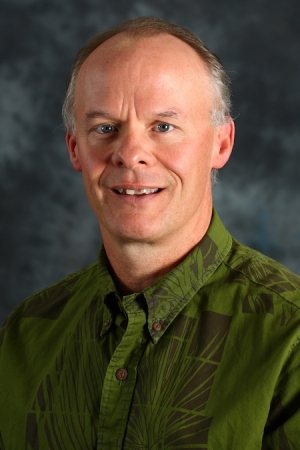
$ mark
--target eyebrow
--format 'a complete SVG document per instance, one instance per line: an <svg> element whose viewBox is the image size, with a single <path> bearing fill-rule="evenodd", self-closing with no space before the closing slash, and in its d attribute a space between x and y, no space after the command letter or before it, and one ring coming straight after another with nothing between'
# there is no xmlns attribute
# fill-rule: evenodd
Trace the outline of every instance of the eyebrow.
<svg viewBox="0 0 300 450"><path fill-rule="evenodd" d="M87 120L101 117L110 118L112 118L112 116L108 111L102 110L96 110L94 111L90 111L86 113L86 118Z"/></svg>
<svg viewBox="0 0 300 450"><path fill-rule="evenodd" d="M104 118L113 119L114 117L109 111L103 110L91 110L93 111L88 111L86 114L86 119L87 121L92 119L99 118ZM151 115L154 117L169 118L175 117L176 118L183 117L185 116L181 112L176 109L167 109L167 110L159 112L155 112Z"/></svg>
<svg viewBox="0 0 300 450"><path fill-rule="evenodd" d="M163 117L163 118L168 117L181 117L184 115L181 112L175 109L168 109L168 110L156 113L154 116Z"/></svg>

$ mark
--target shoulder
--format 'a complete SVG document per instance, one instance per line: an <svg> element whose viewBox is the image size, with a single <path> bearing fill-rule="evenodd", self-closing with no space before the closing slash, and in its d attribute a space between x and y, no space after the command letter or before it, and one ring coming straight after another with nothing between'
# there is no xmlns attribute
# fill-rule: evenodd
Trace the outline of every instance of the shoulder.
<svg viewBox="0 0 300 450"><path fill-rule="evenodd" d="M232 248L224 262L228 267L230 272L229 276L231 280L241 284L251 285L253 290L255 288L268 292L272 295L294 303L300 309L300 277L281 264L257 251L246 246L233 239L232 244Z"/></svg>
<svg viewBox="0 0 300 450"><path fill-rule="evenodd" d="M72 300L72 308L75 312L76 303L84 303L84 297L91 299L96 288L95 282L90 281L97 279L97 264L96 262L65 277L57 282L47 287L32 295L15 307L4 323L0 331L0 346L6 330L23 319L35 318L36 319L48 319L52 322L59 318L67 307L71 298Z"/></svg>
<svg viewBox="0 0 300 450"><path fill-rule="evenodd" d="M64 307L64 306L68 301L70 297L74 295L74 291L78 291L79 289L93 288L93 283L89 283L90 278L95 279L97 268L97 264L96 262L72 274L34 294L23 302L25 307L25 311L27 315L31 315L34 311L36 315L43 316L50 318L57 315Z"/></svg>

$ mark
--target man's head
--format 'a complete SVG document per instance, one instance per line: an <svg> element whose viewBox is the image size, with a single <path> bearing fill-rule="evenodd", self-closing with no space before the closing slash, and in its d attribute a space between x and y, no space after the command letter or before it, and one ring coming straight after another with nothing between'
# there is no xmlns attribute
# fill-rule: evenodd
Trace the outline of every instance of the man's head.
<svg viewBox="0 0 300 450"><path fill-rule="evenodd" d="M67 91L63 107L63 117L66 128L71 132L75 130L75 116L74 112L75 96L75 86L78 73L83 63L96 48L112 37L120 33L125 33L129 36L136 38L155 36L162 34L169 34L181 40L194 49L204 63L210 76L212 93L214 97L213 108L211 112L211 118L215 127L225 122L230 115L231 104L230 81L228 76L219 58L208 49L198 37L185 28L173 23L156 18L150 17L142 17L127 21L96 36L86 43L78 53L74 63L69 77Z"/></svg>
<svg viewBox="0 0 300 450"><path fill-rule="evenodd" d="M169 33L153 33L149 31L146 35L124 31L115 33L83 57L75 72L71 109L74 122L69 122L67 134L67 144L71 160L75 169L82 172L87 196L100 224L103 240L107 248L110 242L161 244L164 249L170 243L170 248L196 244L200 240L207 228L211 217L212 204L210 175L212 170L222 167L229 158L233 142L233 124L222 101L213 86L207 64L192 47L183 40ZM218 64L216 57L210 57Z"/></svg>

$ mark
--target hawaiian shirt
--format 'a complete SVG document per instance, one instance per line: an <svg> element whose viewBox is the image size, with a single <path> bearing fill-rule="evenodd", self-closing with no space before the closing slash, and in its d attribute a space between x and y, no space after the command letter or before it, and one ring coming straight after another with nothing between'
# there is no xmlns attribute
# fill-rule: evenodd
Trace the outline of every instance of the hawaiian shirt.
<svg viewBox="0 0 300 450"><path fill-rule="evenodd" d="M14 310L2 328L0 336L0 450L42 449L67 450L164 450L202 449L215 450L300 450L300 278L272 260L238 243L224 227L215 211L210 226L204 238L178 266L142 292L120 297L110 274L109 264L103 247L97 262L30 297Z"/></svg>

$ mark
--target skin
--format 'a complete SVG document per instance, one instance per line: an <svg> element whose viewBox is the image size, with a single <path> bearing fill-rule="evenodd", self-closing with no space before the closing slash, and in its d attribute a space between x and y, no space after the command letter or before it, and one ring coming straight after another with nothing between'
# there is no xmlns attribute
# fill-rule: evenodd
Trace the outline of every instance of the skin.
<svg viewBox="0 0 300 450"><path fill-rule="evenodd" d="M212 88L205 66L193 49L179 39L166 34L153 37L134 39L121 32L100 46L84 62L79 72L75 89L75 114L76 132L67 132L66 141L71 161L75 170L82 172L87 197L98 219L103 241L116 283L122 294L141 291L177 265L203 237L210 223L212 211L211 170L223 167L231 153L234 136L234 125L232 121L216 128L212 124L210 115L213 104ZM145 195L128 195L117 193L120 189L132 191L159 188L158 192Z"/></svg>

